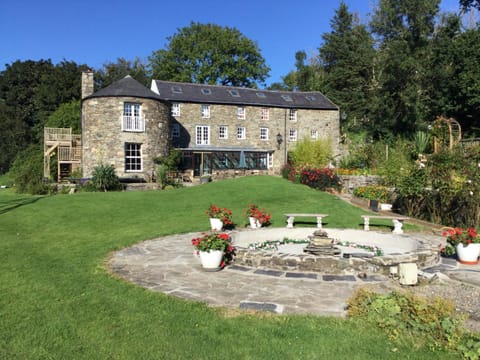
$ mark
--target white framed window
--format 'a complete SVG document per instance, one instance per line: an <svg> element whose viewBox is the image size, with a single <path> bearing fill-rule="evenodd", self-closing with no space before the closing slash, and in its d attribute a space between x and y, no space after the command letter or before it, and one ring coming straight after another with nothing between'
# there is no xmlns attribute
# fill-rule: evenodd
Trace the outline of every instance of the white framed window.
<svg viewBox="0 0 480 360"><path fill-rule="evenodd" d="M137 172L142 171L142 161L141 148L141 144L137 143L125 143L125 172Z"/></svg>
<svg viewBox="0 0 480 360"><path fill-rule="evenodd" d="M314 129L313 128L310 132L311 139L316 140L318 139L318 130Z"/></svg>
<svg viewBox="0 0 480 360"><path fill-rule="evenodd" d="M180 125L177 123L176 123L172 125L172 130L171 132L172 138L176 138L180 137Z"/></svg>
<svg viewBox="0 0 480 360"><path fill-rule="evenodd" d="M143 116L142 118L141 111L141 105L138 103L133 103L125 102L123 111L122 120L122 131L142 132L145 131L145 120Z"/></svg>
<svg viewBox="0 0 480 360"><path fill-rule="evenodd" d="M228 139L228 127L226 126L220 126L219 129L219 139Z"/></svg>
<svg viewBox="0 0 480 360"><path fill-rule="evenodd" d="M181 112L180 110L181 106L180 108L180 103L172 103L171 115L174 116L180 116Z"/></svg>
<svg viewBox="0 0 480 360"><path fill-rule="evenodd" d="M297 130L295 129L289 129L289 141L297 141Z"/></svg>
<svg viewBox="0 0 480 360"><path fill-rule="evenodd" d="M269 153L268 156L268 168L272 168L273 166L273 153Z"/></svg>
<svg viewBox="0 0 480 360"><path fill-rule="evenodd" d="M262 108L261 111L261 120L264 121L268 121L269 119L269 108Z"/></svg>
<svg viewBox="0 0 480 360"><path fill-rule="evenodd" d="M242 140L242 139L246 139L246 128L244 127L237 127L237 139Z"/></svg>
<svg viewBox="0 0 480 360"><path fill-rule="evenodd" d="M292 122L296 122L297 120L297 110L295 109L289 109L289 120Z"/></svg>
<svg viewBox="0 0 480 360"><path fill-rule="evenodd" d="M244 120L246 118L246 114L245 109L244 107L238 107L237 110L237 119L242 120Z"/></svg>
<svg viewBox="0 0 480 360"><path fill-rule="evenodd" d="M261 127L260 130L260 139L263 140L268 140L269 138L269 129L264 127Z"/></svg>
<svg viewBox="0 0 480 360"><path fill-rule="evenodd" d="M210 118L210 105L203 105L202 103L201 108L201 117L204 118Z"/></svg>
<svg viewBox="0 0 480 360"><path fill-rule="evenodd" d="M210 143L210 127L208 126L197 125L196 128L196 144L199 145L209 145Z"/></svg>

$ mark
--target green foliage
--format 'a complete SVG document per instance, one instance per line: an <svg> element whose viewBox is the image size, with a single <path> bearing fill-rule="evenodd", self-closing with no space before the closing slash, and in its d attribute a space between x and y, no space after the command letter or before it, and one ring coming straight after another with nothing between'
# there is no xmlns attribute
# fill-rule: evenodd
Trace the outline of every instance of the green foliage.
<svg viewBox="0 0 480 360"><path fill-rule="evenodd" d="M414 135L413 141L414 141L415 150L417 155L421 154L425 154L427 151L431 149L431 144L432 140L430 134L426 132L422 131L417 131Z"/></svg>
<svg viewBox="0 0 480 360"><path fill-rule="evenodd" d="M39 194L47 194L54 191L54 187L43 182L43 162L42 149L37 145L31 145L26 149L18 153L18 154L10 170L9 175L13 180L15 191L20 193Z"/></svg>
<svg viewBox="0 0 480 360"><path fill-rule="evenodd" d="M313 167L323 167L327 165L333 154L331 139L324 139L312 140L308 138L303 138L302 140L298 141L293 149L289 151L288 155L292 165L299 168L308 166Z"/></svg>
<svg viewBox="0 0 480 360"><path fill-rule="evenodd" d="M165 189L166 186L169 185L168 176L168 166L165 164L161 164L157 166L157 182L162 190Z"/></svg>
<svg viewBox="0 0 480 360"><path fill-rule="evenodd" d="M385 185L395 187L399 185L403 179L410 176L414 164L412 160L412 149L413 145L407 141L397 140L394 145L388 147L388 159L383 162L379 169L379 174L382 175Z"/></svg>
<svg viewBox="0 0 480 360"><path fill-rule="evenodd" d="M45 125L46 127L59 128L71 128L73 134L81 134L80 100L74 100L68 103L62 104L48 117Z"/></svg>
<svg viewBox="0 0 480 360"><path fill-rule="evenodd" d="M154 79L207 84L215 84L248 87L257 87L259 83L264 83L270 69L265 63L257 44L246 37L237 29L213 24L204 24L192 22L189 26L178 29L177 33L168 38L169 42L166 49L161 49L153 53L149 59Z"/></svg>
<svg viewBox="0 0 480 360"><path fill-rule="evenodd" d="M338 176L336 175L334 171L328 168L301 168L296 170L298 171L300 178L300 183L321 191L331 190L333 189L339 191L342 189L342 183Z"/></svg>
<svg viewBox="0 0 480 360"><path fill-rule="evenodd" d="M138 57L131 61L121 57L115 62L108 62L104 64L100 70L96 72L95 79L96 87L100 89L108 86L116 81L120 80L126 76L129 75L142 84L148 87L150 79L147 74L147 66Z"/></svg>
<svg viewBox="0 0 480 360"><path fill-rule="evenodd" d="M363 288L358 291L348 302L348 314L352 317L359 317L382 328L392 340L398 340L407 336L411 336L421 340L433 350L446 349L460 349L464 343L466 330L462 326L464 316L457 314L453 303L442 298L428 299L416 296L410 293L393 292L386 295L382 295Z"/></svg>
<svg viewBox="0 0 480 360"><path fill-rule="evenodd" d="M369 185L367 186L360 186L354 189L353 194L355 196L371 200L378 200L381 202L386 203L388 200L390 195L387 187L378 185Z"/></svg>
<svg viewBox="0 0 480 360"><path fill-rule="evenodd" d="M118 177L116 176L114 167L108 165L100 164L93 169L91 181L96 190L105 192L113 190L117 190L121 189L120 183Z"/></svg>

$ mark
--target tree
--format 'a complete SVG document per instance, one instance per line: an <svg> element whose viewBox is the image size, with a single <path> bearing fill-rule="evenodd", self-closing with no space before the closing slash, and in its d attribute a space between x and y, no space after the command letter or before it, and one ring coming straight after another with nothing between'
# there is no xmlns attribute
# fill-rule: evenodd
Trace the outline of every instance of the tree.
<svg viewBox="0 0 480 360"><path fill-rule="evenodd" d="M72 101L61 105L49 116L45 125L46 127L61 128L72 128L72 133L77 134L81 134L81 125L80 104L80 100L74 100Z"/></svg>
<svg viewBox="0 0 480 360"><path fill-rule="evenodd" d="M425 91L424 87L426 69L430 66L427 61L428 57L428 44L434 30L435 18L439 11L440 0L423 0L419 1L401 0L381 0L372 18L370 25L379 42L377 55L378 71L382 75L378 80L372 130L378 138L395 134L410 135L423 127L426 121L430 120L425 104Z"/></svg>
<svg viewBox="0 0 480 360"><path fill-rule="evenodd" d="M480 11L480 0L460 0L460 5L465 11L469 11L471 8L475 8Z"/></svg>
<svg viewBox="0 0 480 360"><path fill-rule="evenodd" d="M332 101L341 107L342 112L348 114L349 119L356 121L369 117L370 92L372 77L374 55L373 40L364 25L360 25L342 1L331 22L332 31L323 35L323 44L319 49L319 58L325 73L325 77L323 90Z"/></svg>
<svg viewBox="0 0 480 360"><path fill-rule="evenodd" d="M169 42L166 49L161 49L155 52L149 57L153 79L206 84L213 84L252 87L256 87L264 83L270 69L266 65L258 47L254 42L242 35L238 29L211 24L204 24L192 22L189 27L178 29L177 33L168 38Z"/></svg>
<svg viewBox="0 0 480 360"><path fill-rule="evenodd" d="M117 58L117 63L109 62L104 64L102 68L96 74L95 84L97 88L103 88L129 75L144 85L148 87L150 79L147 74L146 65L137 56L133 61L127 60L124 58Z"/></svg>

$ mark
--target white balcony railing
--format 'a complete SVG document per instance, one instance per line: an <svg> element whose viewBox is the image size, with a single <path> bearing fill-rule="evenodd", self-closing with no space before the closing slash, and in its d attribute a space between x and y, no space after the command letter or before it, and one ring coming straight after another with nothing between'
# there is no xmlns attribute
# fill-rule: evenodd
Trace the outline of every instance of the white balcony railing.
<svg viewBox="0 0 480 360"><path fill-rule="evenodd" d="M122 118L122 131L140 132L144 132L145 130L145 117L143 116L131 116L123 115Z"/></svg>

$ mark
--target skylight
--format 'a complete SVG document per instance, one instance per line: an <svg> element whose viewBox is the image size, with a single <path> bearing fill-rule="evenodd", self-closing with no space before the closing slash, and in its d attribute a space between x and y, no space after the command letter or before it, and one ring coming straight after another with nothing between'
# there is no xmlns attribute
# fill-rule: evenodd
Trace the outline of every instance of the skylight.
<svg viewBox="0 0 480 360"><path fill-rule="evenodd" d="M240 97L240 95L238 91L236 90L229 90L229 93L234 97Z"/></svg>
<svg viewBox="0 0 480 360"><path fill-rule="evenodd" d="M181 87L179 86L172 86L172 92L175 93L183 93L183 91Z"/></svg>
<svg viewBox="0 0 480 360"><path fill-rule="evenodd" d="M206 88L202 88L201 91L204 95L211 95L212 91L211 93L211 89Z"/></svg>
<svg viewBox="0 0 480 360"><path fill-rule="evenodd" d="M316 97L311 95L307 95L309 96L306 96L306 99L309 101L315 101L316 99Z"/></svg>
<svg viewBox="0 0 480 360"><path fill-rule="evenodd" d="M293 101L291 97L288 95L281 95L281 96L284 100L288 102L292 102Z"/></svg>
<svg viewBox="0 0 480 360"><path fill-rule="evenodd" d="M265 93L260 93L258 92L256 93L257 97L262 98L266 98L266 97Z"/></svg>

